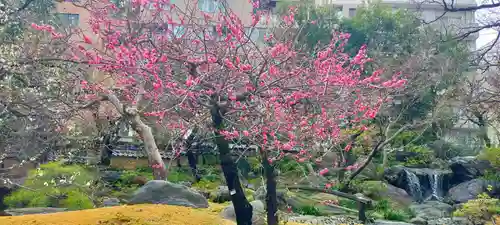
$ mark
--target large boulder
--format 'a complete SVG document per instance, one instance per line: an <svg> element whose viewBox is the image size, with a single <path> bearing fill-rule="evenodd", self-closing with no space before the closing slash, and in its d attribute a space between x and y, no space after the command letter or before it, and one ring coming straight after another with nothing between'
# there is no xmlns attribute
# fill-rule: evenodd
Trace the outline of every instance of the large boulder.
<svg viewBox="0 0 500 225"><path fill-rule="evenodd" d="M277 195L278 207L281 209L285 209L285 208L287 205L287 201L288 197L286 193L286 190L277 190ZM267 192L265 187L264 186L260 186L254 193L253 196L255 200L261 200L262 202L266 202L266 196Z"/></svg>
<svg viewBox="0 0 500 225"><path fill-rule="evenodd" d="M454 217L452 218L440 218L435 220L427 221L427 225L472 225L470 222L467 218L459 217Z"/></svg>
<svg viewBox="0 0 500 225"><path fill-rule="evenodd" d="M214 202L218 203L222 203L226 202L231 201L231 196L229 190L230 189L226 186L219 186L216 191L212 194L211 199Z"/></svg>
<svg viewBox="0 0 500 225"><path fill-rule="evenodd" d="M372 225L413 225L415 224L403 222L397 221L379 220L375 220L373 224L372 222Z"/></svg>
<svg viewBox="0 0 500 225"><path fill-rule="evenodd" d="M266 224L265 217L266 219L265 210L265 203L259 200L256 200L249 203L252 205L253 210L252 215L252 224L255 225L264 225ZM220 214L222 218L234 221L236 221L236 216L234 207L232 204L223 209L221 213L222 214Z"/></svg>
<svg viewBox="0 0 500 225"><path fill-rule="evenodd" d="M293 216L287 219L288 222L291 222L303 224L314 224L312 225L321 224L361 224L356 220L351 217L343 215L329 216L319 216L305 215L302 215L298 216Z"/></svg>
<svg viewBox="0 0 500 225"><path fill-rule="evenodd" d="M36 207L34 208L21 208L9 209L4 211L5 213L13 216L17 216L35 214L45 214L63 212L68 210L65 208L42 207Z"/></svg>
<svg viewBox="0 0 500 225"><path fill-rule="evenodd" d="M401 206L407 206L411 204L413 200L411 196L403 189L397 187L393 185L387 183L383 181L373 180L363 181L363 182L356 186L356 190L360 192L364 195L375 200L388 199L399 204Z"/></svg>
<svg viewBox="0 0 500 225"><path fill-rule="evenodd" d="M450 217L453 210L453 207L450 205L442 202L436 201L428 201L422 204L414 204L410 206L410 210L415 213L415 217L418 218L428 221L437 219L442 218Z"/></svg>
<svg viewBox="0 0 500 225"><path fill-rule="evenodd" d="M109 207L118 206L120 205L120 201L118 198L110 197L112 198L107 197L104 197L102 201L103 208L104 207Z"/></svg>
<svg viewBox="0 0 500 225"><path fill-rule="evenodd" d="M457 204L466 202L470 200L474 199L480 194L487 191L488 184L494 186L493 191L498 190L499 185L498 183L486 181L482 179L474 179L469 181L462 183L450 189L448 192L447 200L451 203ZM489 194L495 195L495 193L491 193Z"/></svg>
<svg viewBox="0 0 500 225"><path fill-rule="evenodd" d="M203 195L196 191L192 189L182 185L173 183L167 181L159 180L153 180L148 182L134 193L132 197L129 201L129 204L161 204L174 205L185 206L195 208L208 208L208 201Z"/></svg>
<svg viewBox="0 0 500 225"><path fill-rule="evenodd" d="M407 206L411 204L413 199L412 198L405 190L397 187L390 184L386 184L386 189L384 192L380 192L379 194L382 198L386 198L399 204L403 206Z"/></svg>
<svg viewBox="0 0 500 225"><path fill-rule="evenodd" d="M451 182L453 186L454 185L462 183L479 177L484 175L486 170L492 168L489 162L485 160L481 160L476 157L472 156L467 157L456 157L450 160L450 168L453 173Z"/></svg>

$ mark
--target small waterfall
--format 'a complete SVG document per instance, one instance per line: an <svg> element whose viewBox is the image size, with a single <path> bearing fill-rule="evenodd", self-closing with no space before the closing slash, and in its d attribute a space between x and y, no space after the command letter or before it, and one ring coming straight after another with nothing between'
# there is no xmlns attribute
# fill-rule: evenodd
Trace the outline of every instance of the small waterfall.
<svg viewBox="0 0 500 225"><path fill-rule="evenodd" d="M420 202L422 199L422 195L423 195L420 182L417 176L413 173L408 171L409 170L404 170L406 177L407 185L409 194L417 201Z"/></svg>
<svg viewBox="0 0 500 225"><path fill-rule="evenodd" d="M429 177L431 192L431 196L428 198L431 200L436 200L441 201L442 199L441 191L442 189L442 178L439 173L434 172L430 174L429 173Z"/></svg>

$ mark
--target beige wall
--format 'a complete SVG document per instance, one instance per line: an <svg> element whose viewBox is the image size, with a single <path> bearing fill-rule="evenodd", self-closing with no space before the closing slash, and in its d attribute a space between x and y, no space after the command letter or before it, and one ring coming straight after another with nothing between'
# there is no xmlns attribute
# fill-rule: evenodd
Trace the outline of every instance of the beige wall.
<svg viewBox="0 0 500 225"><path fill-rule="evenodd" d="M440 28L449 32L454 32L462 27L471 27L471 25L475 23L475 16L474 12L449 12L442 16L444 11L441 5L431 4L421 4L422 0L382 0L381 3L389 6L395 9L406 9L419 12L423 20L428 22L438 20L433 24L437 24ZM370 2L375 3L378 1L350 0L315 0L316 5L334 5L340 9L342 16L347 17L354 15L356 8L365 2L369 3ZM463 0L461 1L455 1L455 6L460 7L475 6L476 4L474 0ZM472 34L466 38L466 40L471 49L475 49L475 41L478 37L478 34Z"/></svg>
<svg viewBox="0 0 500 225"><path fill-rule="evenodd" d="M56 11L59 13L65 13L78 14L80 18L80 28L86 32L90 32L90 28L88 24L90 13L84 8L76 5L82 3L62 2L58 2L56 6ZM244 0L240 0L238 1L227 1L228 6L234 13L238 15L245 24L249 24L251 21L252 5L248 1ZM194 0L172 0L170 1L183 11L186 9L187 4L193 4ZM198 13L198 17L202 18L200 13ZM150 10L147 6L145 10ZM85 0L80 1L84 2Z"/></svg>
<svg viewBox="0 0 500 225"><path fill-rule="evenodd" d="M110 162L110 166L114 168L123 169L133 170L139 168L144 168L149 166L147 158L142 158L122 157L112 156ZM188 166L187 158L183 157L181 159L181 164L184 166ZM165 159L164 160L165 165L169 165L169 160ZM172 166L176 166L176 161L172 161Z"/></svg>

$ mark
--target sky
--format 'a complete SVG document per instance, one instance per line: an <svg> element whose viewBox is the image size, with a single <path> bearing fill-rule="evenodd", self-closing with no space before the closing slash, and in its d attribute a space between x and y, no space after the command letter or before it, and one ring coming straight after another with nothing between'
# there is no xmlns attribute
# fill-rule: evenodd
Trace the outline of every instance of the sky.
<svg viewBox="0 0 500 225"><path fill-rule="evenodd" d="M497 20L500 14L500 8L495 8L497 9L483 10L478 10L476 13L476 21L481 24L482 23L489 20L490 21L494 19ZM479 37L476 41L476 47L479 48L493 41L497 34L497 31L496 31L492 29L484 29L479 33ZM476 1L479 4L485 0L476 0ZM491 2L491 0L490 0L486 2Z"/></svg>

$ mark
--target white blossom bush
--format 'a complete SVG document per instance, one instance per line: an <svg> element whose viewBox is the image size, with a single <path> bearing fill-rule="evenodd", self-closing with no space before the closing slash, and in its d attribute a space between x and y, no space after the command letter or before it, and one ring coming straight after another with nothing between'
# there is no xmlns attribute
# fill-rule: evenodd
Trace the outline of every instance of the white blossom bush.
<svg viewBox="0 0 500 225"><path fill-rule="evenodd" d="M78 165L64 165L59 162L54 162L42 165L37 169L31 171L27 179L22 187L4 199L4 201L7 206L14 208L21 207L59 207L71 209L85 209L94 207L93 199L91 199L92 187L97 177L88 169Z"/></svg>

